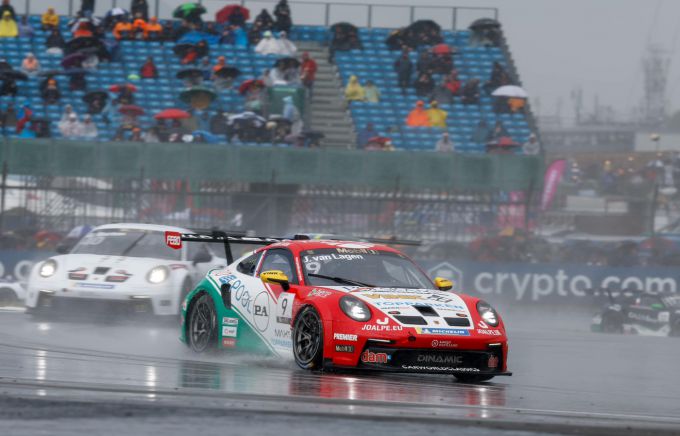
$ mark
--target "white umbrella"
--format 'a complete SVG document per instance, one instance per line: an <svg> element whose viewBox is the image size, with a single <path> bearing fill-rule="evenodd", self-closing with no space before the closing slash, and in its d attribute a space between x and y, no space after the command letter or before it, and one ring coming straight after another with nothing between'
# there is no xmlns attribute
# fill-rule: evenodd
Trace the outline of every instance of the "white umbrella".
<svg viewBox="0 0 680 436"><path fill-rule="evenodd" d="M118 7L117 7L107 11L109 12L105 15L108 17L111 16L115 16L128 15L128 11L122 8Z"/></svg>
<svg viewBox="0 0 680 436"><path fill-rule="evenodd" d="M520 87L512 85L506 85L500 87L493 91L492 96L503 97L524 98L528 98L528 95L525 90Z"/></svg>

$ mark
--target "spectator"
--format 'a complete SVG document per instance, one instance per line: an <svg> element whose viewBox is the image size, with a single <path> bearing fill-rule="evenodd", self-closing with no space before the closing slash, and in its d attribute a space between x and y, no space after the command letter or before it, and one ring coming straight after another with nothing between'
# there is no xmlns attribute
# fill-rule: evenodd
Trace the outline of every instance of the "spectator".
<svg viewBox="0 0 680 436"><path fill-rule="evenodd" d="M50 7L41 17L41 22L43 30L48 30L57 29L59 26L60 18L55 12L54 8Z"/></svg>
<svg viewBox="0 0 680 436"><path fill-rule="evenodd" d="M132 85L126 85L121 85L118 91L118 95L113 101L114 104L126 105L130 104L134 104L135 101L133 88Z"/></svg>
<svg viewBox="0 0 680 436"><path fill-rule="evenodd" d="M28 103L29 102L24 102L21 107L17 114L16 129L16 133L22 133L22 132L26 126L27 128L32 119L33 112Z"/></svg>
<svg viewBox="0 0 680 436"><path fill-rule="evenodd" d="M429 117L426 110L424 108L424 103L421 99L416 102L416 107L410 112L406 120L406 125L413 127L430 127Z"/></svg>
<svg viewBox="0 0 680 436"><path fill-rule="evenodd" d="M360 84L357 76L353 75L349 79L348 83L345 89L345 97L347 101L365 101L365 93L364 89Z"/></svg>
<svg viewBox="0 0 680 436"><path fill-rule="evenodd" d="M379 132L375 130L373 123L367 123L366 127L360 131L357 135L357 149L361 149L365 148L371 138L379 136Z"/></svg>
<svg viewBox="0 0 680 436"><path fill-rule="evenodd" d="M213 80L214 84L217 89L226 89L232 87L233 78L229 77L224 77L216 74L221 70L227 67L226 59L224 56L220 56L217 58L217 62L212 68L211 79Z"/></svg>
<svg viewBox="0 0 680 436"><path fill-rule="evenodd" d="M153 126L146 131L143 136L143 142L148 143L157 143L161 142L160 139L159 129L157 126Z"/></svg>
<svg viewBox="0 0 680 436"><path fill-rule="evenodd" d="M154 79L158 78L158 71L156 67L152 57L150 55L141 67L139 76L144 79Z"/></svg>
<svg viewBox="0 0 680 436"><path fill-rule="evenodd" d="M131 129L131 133L130 141L133 142L143 142L142 133L141 127L135 126Z"/></svg>
<svg viewBox="0 0 680 436"><path fill-rule="evenodd" d="M500 138L509 136L508 132L501 121L497 120L492 131L491 132L488 138L488 141L497 142Z"/></svg>
<svg viewBox="0 0 680 436"><path fill-rule="evenodd" d="M156 17L154 15L149 21L145 27L143 35L145 39L150 40L157 40L161 39L163 32L163 28Z"/></svg>
<svg viewBox="0 0 680 436"><path fill-rule="evenodd" d="M245 16L242 11L241 8L235 8L231 13L228 18L228 23L231 25L241 28L246 24L246 20Z"/></svg>
<svg viewBox="0 0 680 436"><path fill-rule="evenodd" d="M512 80L508 73L498 61L494 62L492 72L490 78L484 85L484 91L489 95L496 89L502 86L512 84Z"/></svg>
<svg viewBox="0 0 680 436"><path fill-rule="evenodd" d="M432 94L434 89L435 84L430 74L426 73L421 73L418 79L414 84L415 91L417 96L429 98Z"/></svg>
<svg viewBox="0 0 680 436"><path fill-rule="evenodd" d="M28 21L28 16L22 16L18 26L19 37L26 38L32 38L34 34L34 30Z"/></svg>
<svg viewBox="0 0 680 436"><path fill-rule="evenodd" d="M491 132L487 122L484 118L478 124L475 130L472 135L471 139L473 143L478 144L486 144L490 139Z"/></svg>
<svg viewBox="0 0 680 436"><path fill-rule="evenodd" d="M437 142L435 147L435 151L440 152L454 152L454 145L452 140L451 140L448 132L443 132L441 138Z"/></svg>
<svg viewBox="0 0 680 436"><path fill-rule="evenodd" d="M148 20L148 5L146 0L131 0L130 12L133 17L140 16L144 21Z"/></svg>
<svg viewBox="0 0 680 436"><path fill-rule="evenodd" d="M263 30L260 23L256 22L250 27L250 29L247 34L248 43L250 47L257 46L262 39L261 31ZM220 43L224 43L221 39Z"/></svg>
<svg viewBox="0 0 680 436"><path fill-rule="evenodd" d="M40 70L40 64L38 60L33 53L29 52L23 60L21 66L22 71L26 73L27 75L32 76L36 75Z"/></svg>
<svg viewBox="0 0 680 436"><path fill-rule="evenodd" d="M199 59L203 57L207 57L209 52L209 46L205 40L200 40L196 45L192 45L186 52L180 62L183 66L184 65L196 62Z"/></svg>
<svg viewBox="0 0 680 436"><path fill-rule="evenodd" d="M145 30L147 26L147 22L139 15L133 20L132 24L132 28L131 37L134 39L140 39L143 37Z"/></svg>
<svg viewBox="0 0 680 436"><path fill-rule="evenodd" d="M51 33L46 40L46 51L48 54L59 55L63 55L63 49L65 45L65 41L60 33L58 28L54 28Z"/></svg>
<svg viewBox="0 0 680 436"><path fill-rule="evenodd" d="M263 8L254 21L253 26L258 26L259 29L263 31L272 30L275 23L273 19L267 10Z"/></svg>
<svg viewBox="0 0 680 436"><path fill-rule="evenodd" d="M98 130L96 124L92 120L91 116L88 114L83 117L83 121L81 127L81 136L85 138L92 139L97 138L98 134Z"/></svg>
<svg viewBox="0 0 680 436"><path fill-rule="evenodd" d="M276 17L276 21L273 30L281 32L279 31L289 32L292 25L292 21L290 11L287 0L280 0L274 10L274 16Z"/></svg>
<svg viewBox="0 0 680 436"><path fill-rule="evenodd" d="M433 56L431 51L423 49L420 53L418 57L417 64L416 63L417 70L420 75L424 73L431 74L433 73Z"/></svg>
<svg viewBox="0 0 680 436"><path fill-rule="evenodd" d="M372 103L379 103L380 99L380 91L371 80L368 80L364 88L365 96L365 101Z"/></svg>
<svg viewBox="0 0 680 436"><path fill-rule="evenodd" d="M540 153L541 149L540 145L535 134L531 133L527 141L523 144L522 149L524 154L529 155L536 155Z"/></svg>
<svg viewBox="0 0 680 436"><path fill-rule="evenodd" d="M310 57L308 52L304 52L302 55L302 59L300 76L302 84L309 90L311 91L314 83L317 70L317 63Z"/></svg>
<svg viewBox="0 0 680 436"><path fill-rule="evenodd" d="M452 95L459 95L461 86L461 82L458 78L458 71L454 70L444 78L444 84L446 88L450 91Z"/></svg>
<svg viewBox="0 0 680 436"><path fill-rule="evenodd" d="M446 124L447 112L441 109L439 109L437 100L430 103L430 108L426 111L429 119L430 125L433 127L446 128Z"/></svg>
<svg viewBox="0 0 680 436"><path fill-rule="evenodd" d="M512 98L508 98L507 102L508 108L511 113L518 113L522 111L525 107L527 101L523 98L510 97Z"/></svg>
<svg viewBox="0 0 680 436"><path fill-rule="evenodd" d="M2 17L0 20L0 37L18 37L18 27L10 12L6 10L2 13Z"/></svg>
<svg viewBox="0 0 680 436"><path fill-rule="evenodd" d="M12 20L16 21L16 14L14 9L9 0L2 0L2 2L0 5L0 17L4 16L4 12L9 12L12 19Z"/></svg>
<svg viewBox="0 0 680 436"><path fill-rule="evenodd" d="M287 96L283 98L284 105L283 110L282 116L291 123L291 134L295 135L299 135L302 130L302 121L300 113L298 109L294 104L292 96Z"/></svg>
<svg viewBox="0 0 680 436"><path fill-rule="evenodd" d="M287 34L284 30L279 33L278 46L279 44L279 54L292 57L296 55L297 51L297 48L294 43L287 38Z"/></svg>
<svg viewBox="0 0 680 436"><path fill-rule="evenodd" d="M453 103L453 95L447 87L446 84L446 78L444 78L441 84L435 87L432 95L432 99L444 104L449 104Z"/></svg>
<svg viewBox="0 0 680 436"><path fill-rule="evenodd" d="M73 33L73 38L86 37L92 37L93 35L92 28L90 24L91 23L83 22L75 25L77 26L74 31L73 29L72 35Z"/></svg>
<svg viewBox="0 0 680 436"><path fill-rule="evenodd" d="M82 136L83 131L81 123L78 121L78 117L74 112L68 115L66 120L59 123L58 127L60 132L63 137L68 138L74 138Z"/></svg>
<svg viewBox="0 0 680 436"><path fill-rule="evenodd" d="M233 44L237 47L244 48L248 48L249 45L248 34L243 27L239 26L232 25L232 32L234 36L234 40Z"/></svg>
<svg viewBox="0 0 680 436"><path fill-rule="evenodd" d="M264 55L276 55L281 53L279 51L280 47L277 41L273 36L272 31L266 31L262 40L257 44L255 48L255 52Z"/></svg>
<svg viewBox="0 0 680 436"><path fill-rule="evenodd" d="M478 104L480 96L479 83L479 79L473 78L467 82L461 91L461 99L463 104Z"/></svg>
<svg viewBox="0 0 680 436"><path fill-rule="evenodd" d="M114 27L112 33L115 39L118 40L124 39L128 39L132 36L133 32L133 27L132 23L128 20L120 20Z"/></svg>
<svg viewBox="0 0 680 436"><path fill-rule="evenodd" d="M406 89L410 86L413 66L413 64L408 55L408 51L404 51L399 59L396 60L394 64L394 69L396 70L398 77L398 82L399 86L402 90L402 94L405 95L406 93Z"/></svg>

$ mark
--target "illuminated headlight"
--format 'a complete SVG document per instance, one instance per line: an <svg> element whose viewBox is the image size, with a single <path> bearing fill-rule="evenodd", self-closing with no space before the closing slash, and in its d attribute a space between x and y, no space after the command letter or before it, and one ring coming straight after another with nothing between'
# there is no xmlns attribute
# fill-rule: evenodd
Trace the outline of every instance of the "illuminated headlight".
<svg viewBox="0 0 680 436"><path fill-rule="evenodd" d="M155 284L161 283L169 277L170 273L169 269L165 266L157 266L152 269L147 275L147 279L150 283Z"/></svg>
<svg viewBox="0 0 680 436"><path fill-rule="evenodd" d="M357 321L364 322L368 321L371 317L371 313L367 305L362 301L354 297L349 296L345 296L340 299L340 307L345 314L352 319Z"/></svg>
<svg viewBox="0 0 680 436"><path fill-rule="evenodd" d="M477 311L484 322L490 326L494 327L498 326L499 322L499 318L497 313L494 308L484 301L480 300L476 305Z"/></svg>
<svg viewBox="0 0 680 436"><path fill-rule="evenodd" d="M40 276L44 277L45 278L52 276L56 272L57 266L57 265L56 261L50 259L46 261L40 266L39 272Z"/></svg>

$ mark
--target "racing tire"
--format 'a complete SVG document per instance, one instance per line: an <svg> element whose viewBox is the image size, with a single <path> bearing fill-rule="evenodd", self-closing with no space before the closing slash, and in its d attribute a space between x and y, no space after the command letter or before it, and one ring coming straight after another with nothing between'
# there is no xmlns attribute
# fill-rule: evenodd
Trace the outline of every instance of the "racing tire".
<svg viewBox="0 0 680 436"><path fill-rule="evenodd" d="M217 318L215 308L209 295L204 293L196 300L191 305L187 317L187 336L188 344L192 351L199 354L214 351L217 345Z"/></svg>
<svg viewBox="0 0 680 436"><path fill-rule="evenodd" d="M623 324L620 315L614 312L608 312L602 315L601 327L602 333L615 333L619 334L623 333Z"/></svg>
<svg viewBox="0 0 680 436"><path fill-rule="evenodd" d="M462 374L460 375L455 375L456 380L460 382L467 383L476 383L485 382L490 380L495 377L492 375L474 375Z"/></svg>
<svg viewBox="0 0 680 436"><path fill-rule="evenodd" d="M9 288L0 288L0 307L5 307L14 306L19 301L13 289Z"/></svg>
<svg viewBox="0 0 680 436"><path fill-rule="evenodd" d="M321 319L317 311L312 306L307 306L300 312L295 321L293 329L293 345L294 357L297 365L303 369L314 370L322 368L323 352L323 327Z"/></svg>

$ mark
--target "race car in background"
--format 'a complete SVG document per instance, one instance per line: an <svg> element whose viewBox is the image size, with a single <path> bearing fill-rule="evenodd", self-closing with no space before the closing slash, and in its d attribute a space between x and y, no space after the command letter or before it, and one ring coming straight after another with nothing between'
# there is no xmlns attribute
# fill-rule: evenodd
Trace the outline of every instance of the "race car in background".
<svg viewBox="0 0 680 436"><path fill-rule="evenodd" d="M351 369L404 372L450 374L463 381L475 382L488 380L499 375L507 375L507 341L504 324L498 313L486 302L474 297L450 292L451 282L442 278L431 279L412 261L398 250L369 242L235 237L223 234L167 234L167 244L177 249L183 249L182 241L224 243L229 265L209 272L184 301L182 310L181 339L196 353L220 350L259 352L293 360L303 369ZM234 261L230 253L232 243L265 245Z"/></svg>
<svg viewBox="0 0 680 436"><path fill-rule="evenodd" d="M226 260L215 255L206 243L188 246L181 250L173 250L163 243L165 232L189 232L182 228L146 224L123 223L99 226L83 237L69 253L51 257L34 265L27 284L26 301L27 311L41 316L56 311L72 309L85 312L102 310L109 314L124 313L145 313L159 315L178 315L182 300L199 280L211 269L226 265Z"/></svg>
<svg viewBox="0 0 680 436"><path fill-rule="evenodd" d="M0 278L0 307L4 307L23 306L23 302L25 299L25 285L21 283L12 277Z"/></svg>
<svg viewBox="0 0 680 436"><path fill-rule="evenodd" d="M594 316L591 325L591 330L596 332L632 334L654 336L680 336L680 294L660 294L634 290L615 291L608 289L594 291L594 295L603 294L607 296L608 302L601 311Z"/></svg>

